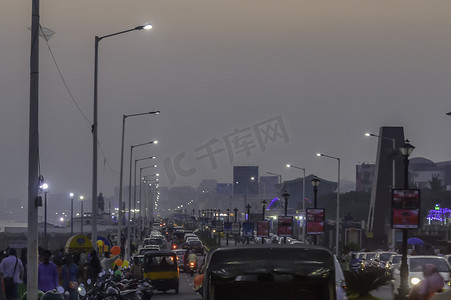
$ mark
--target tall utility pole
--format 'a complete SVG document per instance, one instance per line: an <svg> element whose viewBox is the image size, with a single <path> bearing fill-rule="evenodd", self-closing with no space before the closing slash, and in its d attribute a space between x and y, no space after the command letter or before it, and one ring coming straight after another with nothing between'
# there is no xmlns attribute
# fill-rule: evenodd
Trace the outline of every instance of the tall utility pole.
<svg viewBox="0 0 451 300"><path fill-rule="evenodd" d="M37 300L38 288L38 211L37 203L39 187L39 167L38 163L39 145L39 132L38 128L39 124L38 120L39 88L39 7L40 3L39 0L33 0L32 3L31 51L30 56L30 97L29 120L29 154L28 177L28 218L27 257L27 294L29 300Z"/></svg>

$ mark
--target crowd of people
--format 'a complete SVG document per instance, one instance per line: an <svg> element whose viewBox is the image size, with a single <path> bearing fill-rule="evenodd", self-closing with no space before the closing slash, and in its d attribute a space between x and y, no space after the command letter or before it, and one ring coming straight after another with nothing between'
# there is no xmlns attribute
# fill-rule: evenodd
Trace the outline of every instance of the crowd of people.
<svg viewBox="0 0 451 300"><path fill-rule="evenodd" d="M78 283L87 283L89 278L91 283L95 283L99 274L104 270L115 269L119 268L114 263L119 256L112 256L109 252L105 252L101 260L95 250L87 254L83 253L65 253L63 249L53 252L47 249L39 248L38 283L38 289L44 292L56 289L60 286L69 293L71 300L79 299L77 289ZM6 299L11 300L21 299L26 291L27 267L26 249L22 249L20 257L18 257L17 249L11 248L4 251L0 249L0 270L3 280L3 285L0 289L0 300ZM129 274L132 270L135 276L139 276L140 267L131 265L129 270ZM9 286L9 278L13 278Z"/></svg>

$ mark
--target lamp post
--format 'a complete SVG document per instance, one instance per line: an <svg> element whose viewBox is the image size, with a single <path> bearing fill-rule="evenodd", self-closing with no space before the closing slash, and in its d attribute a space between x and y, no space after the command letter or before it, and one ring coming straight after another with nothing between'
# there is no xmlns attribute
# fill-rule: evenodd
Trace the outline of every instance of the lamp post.
<svg viewBox="0 0 451 300"><path fill-rule="evenodd" d="M315 177L311 180L312 186L313 184L314 198L314 207L316 210L317 206L317 197L318 187L320 183L320 179L319 181L318 177L314 176ZM314 245L317 245L317 236L315 233L314 238Z"/></svg>
<svg viewBox="0 0 451 300"><path fill-rule="evenodd" d="M245 220L249 221L250 219L250 211L251 207L248 203L246 207L247 211L247 219ZM247 244L249 244L249 238L247 235Z"/></svg>
<svg viewBox="0 0 451 300"><path fill-rule="evenodd" d="M153 112L137 113L138 114L123 115L122 122L122 126L121 149L120 163L119 186L119 192L118 205L119 209L118 236L121 237L122 235L122 217L123 219L122 211L123 205L122 201L123 183L124 153L125 128L126 122L125 122L128 117L133 117L145 115L155 114L159 114L159 111L151 111ZM132 153L130 153L130 183L131 185L131 165L132 165L131 161ZM119 244L120 248L122 246L122 242L120 238ZM141 145L149 144L154 142L149 142ZM129 197L129 201L130 199L132 197ZM130 185L129 189L130 191Z"/></svg>
<svg viewBox="0 0 451 300"><path fill-rule="evenodd" d="M266 172L267 174L274 175L279 177L279 184L283 183L282 182L282 175L280 174L275 173L271 172Z"/></svg>
<svg viewBox="0 0 451 300"><path fill-rule="evenodd" d="M71 199L71 237L73 234L73 199L74 195L75 194L71 193L69 195Z"/></svg>
<svg viewBox="0 0 451 300"><path fill-rule="evenodd" d="M340 195L340 158L331 156L325 154L319 153L317 153L317 156L322 157L324 157L337 160L338 168L338 172L337 191L337 198L336 217L336 249L335 253L338 258L339 252L339 241L340 243L339 234L339 219Z"/></svg>
<svg viewBox="0 0 451 300"><path fill-rule="evenodd" d="M235 207L233 210L234 212L234 222L237 223L237 216L238 208ZM235 233L234 237L235 241L235 245L237 245L237 236Z"/></svg>
<svg viewBox="0 0 451 300"><path fill-rule="evenodd" d="M265 214L266 206L267 202L264 200L260 203L262 203L262 219L264 222L265 218ZM266 243L265 242L265 237L262 237L262 244Z"/></svg>
<svg viewBox="0 0 451 300"><path fill-rule="evenodd" d="M305 168L298 167L290 164L285 165L289 168L293 168L302 170L303 172L303 182L302 191L303 189L302 198L302 210L304 213L305 216L305 172L306 172ZM305 241L305 235L306 229L305 231L305 226L303 226L303 240Z"/></svg>
<svg viewBox="0 0 451 300"><path fill-rule="evenodd" d="M46 183L42 184L42 188L44 191L44 237L46 237L47 233L47 201L48 185L49 184Z"/></svg>
<svg viewBox="0 0 451 300"><path fill-rule="evenodd" d="M85 196L81 195L79 197L81 204L81 233L83 236L83 230L84 212L83 207L84 197Z"/></svg>
<svg viewBox="0 0 451 300"><path fill-rule="evenodd" d="M287 216L288 201L290 194L289 194L285 191L283 195L282 193L282 196L284 200L284 216ZM284 244L286 244L286 237L284 237Z"/></svg>
<svg viewBox="0 0 451 300"><path fill-rule="evenodd" d="M138 30L146 29L147 30L152 28L152 25L148 24L146 25L140 26L130 29L103 36L95 36L95 52L94 81L93 122L92 128L93 140L93 154L92 177L92 234L92 238L93 248L97 249L96 243L97 241L97 162L98 156L97 158L98 127L98 51L99 43L102 39L122 34L133 31ZM120 234L119 237L120 240Z"/></svg>
<svg viewBox="0 0 451 300"><path fill-rule="evenodd" d="M131 214L131 190L132 168L132 163L133 149L142 146L152 144L158 144L158 141L152 141L148 142L135 145L131 145L130 149L129 182L129 193L128 202L129 216L126 218L127 222L127 232L125 250L125 256L124 256L126 260L130 260L130 247L131 239L130 241L131 233L131 228L130 224ZM124 115L123 118L122 144L123 148L124 138L124 133L125 121L126 117L133 116L138 116L148 114L159 114L159 111L155 112L151 112L131 115ZM123 161L123 150L121 156L121 172L120 176L121 180L121 184L119 188L119 194L120 204L122 204L122 183ZM121 226L118 227L119 237L121 233ZM119 211L121 216L122 209L120 209ZM122 220L122 217L119 219Z"/></svg>
<svg viewBox="0 0 451 300"><path fill-rule="evenodd" d="M408 234L407 229L403 229L402 232L403 233L402 238L402 249L401 254L402 254L400 270L400 286L399 291L400 299L404 299L408 293L408 276L407 253L407 236ZM403 145L401 146L400 151L404 158L404 189L408 189L409 187L408 169L409 163L409 157L415 147L410 144L409 140L406 139Z"/></svg>
<svg viewBox="0 0 451 300"><path fill-rule="evenodd" d="M155 159L156 157L154 156L150 156L152 157L148 157L139 159L135 159L134 170L134 206L133 204L134 210L133 217L135 220L136 216L136 187L137 189L136 182L137 162L140 161L150 159ZM148 166L151 167L157 167L157 165L151 165L153 166ZM136 231L136 227L135 226L135 231ZM135 233L136 236L136 232ZM141 202L141 199L140 200Z"/></svg>

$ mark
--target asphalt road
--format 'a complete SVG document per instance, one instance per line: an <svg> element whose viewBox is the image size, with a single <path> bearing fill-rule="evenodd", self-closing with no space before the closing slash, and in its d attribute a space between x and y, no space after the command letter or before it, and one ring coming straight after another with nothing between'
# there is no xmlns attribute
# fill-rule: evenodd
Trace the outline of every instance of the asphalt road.
<svg viewBox="0 0 451 300"><path fill-rule="evenodd" d="M171 300L175 299L194 300L200 300L201 296L194 292L193 287L194 276L180 272L179 285L179 294L174 294L176 293L172 290L165 293L161 292L156 292L152 298L153 299L158 299Z"/></svg>

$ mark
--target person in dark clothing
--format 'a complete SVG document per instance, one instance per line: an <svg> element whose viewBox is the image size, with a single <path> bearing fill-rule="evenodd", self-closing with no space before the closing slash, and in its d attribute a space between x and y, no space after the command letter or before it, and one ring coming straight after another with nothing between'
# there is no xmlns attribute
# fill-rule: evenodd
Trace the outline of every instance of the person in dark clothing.
<svg viewBox="0 0 451 300"><path fill-rule="evenodd" d="M101 265L100 260L97 255L97 252L94 250L92 250L90 254L91 258L88 264L88 278L90 278L94 284L97 281L98 275L102 270L102 266Z"/></svg>

